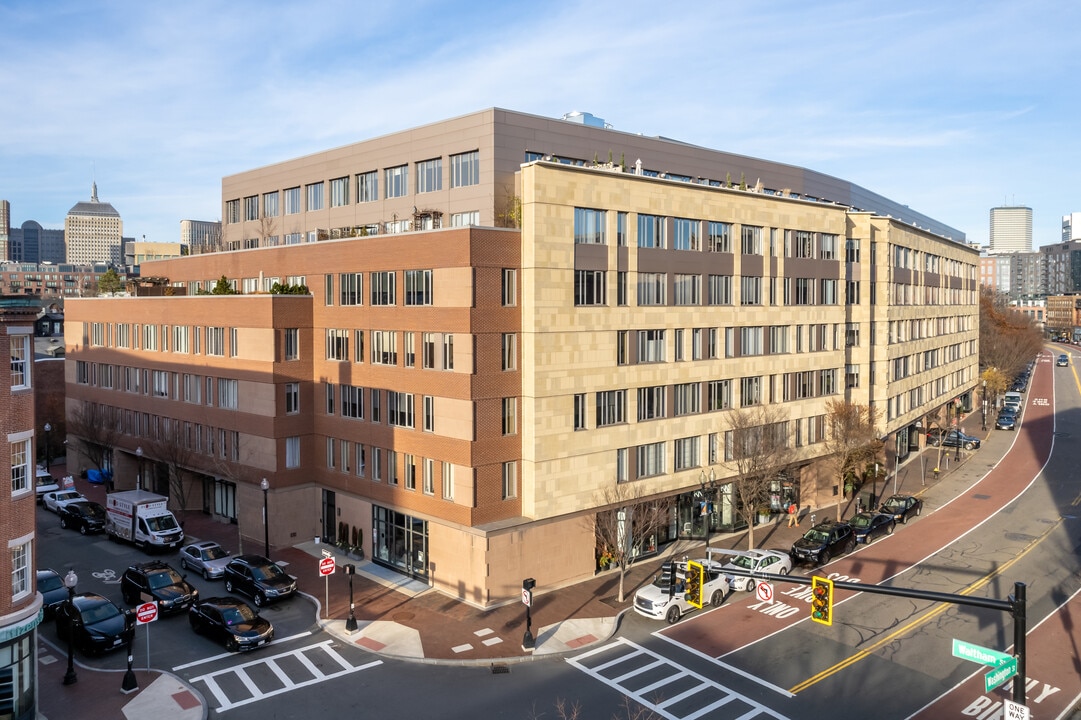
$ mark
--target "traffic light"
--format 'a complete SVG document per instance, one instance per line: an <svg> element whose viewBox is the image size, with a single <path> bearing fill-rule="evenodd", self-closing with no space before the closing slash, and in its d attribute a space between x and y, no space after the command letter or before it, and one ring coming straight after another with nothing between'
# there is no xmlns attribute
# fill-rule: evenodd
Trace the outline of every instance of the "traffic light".
<svg viewBox="0 0 1081 720"><path fill-rule="evenodd" d="M692 561L687 562L686 577L686 582L684 599L694 606L699 609L703 607L703 597L704 567L702 564Z"/></svg>
<svg viewBox="0 0 1081 720"><path fill-rule="evenodd" d="M833 581L825 578L814 576L812 582L811 617L813 621L827 625L832 625L833 587Z"/></svg>

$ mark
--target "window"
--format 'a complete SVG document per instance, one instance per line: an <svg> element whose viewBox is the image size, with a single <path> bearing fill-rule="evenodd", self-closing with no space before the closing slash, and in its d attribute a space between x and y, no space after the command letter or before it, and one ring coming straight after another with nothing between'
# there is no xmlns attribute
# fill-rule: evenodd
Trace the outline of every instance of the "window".
<svg viewBox="0 0 1081 720"><path fill-rule="evenodd" d="M259 219L259 196L249 196L244 198L244 217L245 221L253 221Z"/></svg>
<svg viewBox="0 0 1081 720"><path fill-rule="evenodd" d="M454 366L453 345L454 334L443 334L443 370L453 370Z"/></svg>
<svg viewBox="0 0 1081 720"><path fill-rule="evenodd" d="M616 450L616 483L622 483L628 481L629 452L628 448L621 448Z"/></svg>
<svg viewBox="0 0 1081 720"><path fill-rule="evenodd" d="M11 578L12 598L18 598L31 592L32 588L30 581L31 551L31 540L27 539L19 544L11 545L11 561L12 573ZM7 707L11 708L10 703Z"/></svg>
<svg viewBox="0 0 1081 720"><path fill-rule="evenodd" d="M586 429L586 394L580 393L574 395L573 425L573 429L577 431Z"/></svg>
<svg viewBox="0 0 1081 720"><path fill-rule="evenodd" d="M169 372L154 370L152 374L153 389L152 393L154 397L169 398Z"/></svg>
<svg viewBox="0 0 1081 720"><path fill-rule="evenodd" d="M422 405L422 411L423 415L422 422L422 429L426 432L434 432L434 397L430 396L423 396Z"/></svg>
<svg viewBox="0 0 1081 720"><path fill-rule="evenodd" d="M762 277L747 277L745 276L741 278L741 305L761 305L761 295Z"/></svg>
<svg viewBox="0 0 1081 720"><path fill-rule="evenodd" d="M678 384L673 387L674 403L674 415L679 416L684 415L697 414L701 412L701 383L697 382Z"/></svg>
<svg viewBox="0 0 1081 720"><path fill-rule="evenodd" d="M410 428L414 428L414 398L413 394L404 392L388 391L388 424L399 427Z"/></svg>
<svg viewBox="0 0 1081 720"><path fill-rule="evenodd" d="M357 203L373 202L378 200L378 175L376 170L356 175L356 181Z"/></svg>
<svg viewBox="0 0 1081 720"><path fill-rule="evenodd" d="M227 224L240 223L240 203L239 199L234 199L226 201L226 211L225 215Z"/></svg>
<svg viewBox="0 0 1081 720"><path fill-rule="evenodd" d="M285 408L286 414L295 414L299 413L300 388L299 383L286 383L284 387L285 389Z"/></svg>
<svg viewBox="0 0 1081 720"><path fill-rule="evenodd" d="M300 466L300 436L295 436L286 438L286 456L285 463L287 468L296 468Z"/></svg>
<svg viewBox="0 0 1081 720"><path fill-rule="evenodd" d="M740 336L740 356L743 357L760 355L764 354L764 328L760 326L755 326L751 327L743 327L739 328Z"/></svg>
<svg viewBox="0 0 1081 720"><path fill-rule="evenodd" d="M189 327L182 325L173 326L173 352L177 353L186 354L189 352Z"/></svg>
<svg viewBox="0 0 1081 720"><path fill-rule="evenodd" d="M364 330L356 330L354 333L354 349L353 358L354 362L359 363L365 362L364 347Z"/></svg>
<svg viewBox="0 0 1081 720"><path fill-rule="evenodd" d="M434 495L434 461L429 458L422 458L422 490L426 495Z"/></svg>
<svg viewBox="0 0 1081 720"><path fill-rule="evenodd" d="M415 367L415 333L411 332L403 333L403 339L404 367Z"/></svg>
<svg viewBox="0 0 1081 720"><path fill-rule="evenodd" d="M714 380L707 383L707 411L712 412L731 408L731 380Z"/></svg>
<svg viewBox="0 0 1081 720"><path fill-rule="evenodd" d="M596 393L596 426L601 427L624 423L626 419L626 404L627 390L611 390L609 391L600 391Z"/></svg>
<svg viewBox="0 0 1081 720"><path fill-rule="evenodd" d="M418 194L438 191L442 189L442 158L433 159L416 163L417 176L416 179L416 193Z"/></svg>
<svg viewBox="0 0 1081 720"><path fill-rule="evenodd" d="M675 466L675 471L691 469L700 465L700 438L696 436L692 437L676 439L674 442Z"/></svg>
<svg viewBox="0 0 1081 720"><path fill-rule="evenodd" d="M442 464L442 486L443 500L454 500L454 478L453 465L444 461Z"/></svg>
<svg viewBox="0 0 1081 720"><path fill-rule="evenodd" d="M833 260L837 259L837 235L829 234L821 234L819 240L820 245L819 252L820 259L827 260Z"/></svg>
<svg viewBox="0 0 1081 720"><path fill-rule="evenodd" d="M504 268L502 272L501 293L503 307L511 307L516 306L516 269Z"/></svg>
<svg viewBox="0 0 1081 720"><path fill-rule="evenodd" d="M306 196L306 207L307 211L315 211L324 209L324 184L321 182L310 184L305 186Z"/></svg>
<svg viewBox="0 0 1081 720"><path fill-rule="evenodd" d="M326 448L326 466L331 469L336 468L337 454L337 442L335 438L328 437L326 439L327 443Z"/></svg>
<svg viewBox="0 0 1081 720"><path fill-rule="evenodd" d="M708 305L730 305L732 301L732 276L728 275L713 275L709 275L708 300Z"/></svg>
<svg viewBox="0 0 1081 720"><path fill-rule="evenodd" d="M617 271L617 305L622 307L628 305L628 295L627 291L628 285L628 271Z"/></svg>
<svg viewBox="0 0 1081 720"><path fill-rule="evenodd" d="M341 403L341 413L342 417L357 419L364 419L364 387L349 385L340 385ZM333 405L333 394L329 398L329 405ZM332 384L329 388L333 388Z"/></svg>
<svg viewBox="0 0 1081 720"><path fill-rule="evenodd" d="M606 290L605 286L606 272L599 270L575 270L574 283L574 302L576 306L600 306L606 304Z"/></svg>
<svg viewBox="0 0 1081 720"><path fill-rule="evenodd" d="M301 190L299 186L290 188L284 190L284 210L286 215L301 213Z"/></svg>
<svg viewBox="0 0 1081 720"><path fill-rule="evenodd" d="M860 243L859 239L846 239L846 246L845 250L846 254L846 262L851 263L856 263L860 262Z"/></svg>
<svg viewBox="0 0 1081 720"><path fill-rule="evenodd" d="M432 304L433 294L433 270L406 270L405 275L405 306L426 306Z"/></svg>
<svg viewBox="0 0 1081 720"><path fill-rule="evenodd" d="M381 482L383 477L382 470L382 456L383 450L380 448L373 448L373 452L372 454L373 458L372 479L377 482Z"/></svg>
<svg viewBox="0 0 1081 720"><path fill-rule="evenodd" d="M665 330L643 330L637 332L638 338L638 347L637 358L639 363L665 362Z"/></svg>
<svg viewBox="0 0 1081 720"><path fill-rule="evenodd" d="M761 387L761 377L746 377L741 379L741 407L746 407L758 405L762 403Z"/></svg>
<svg viewBox="0 0 1081 720"><path fill-rule="evenodd" d="M814 288L815 284L813 278L795 278L795 305L814 305Z"/></svg>
<svg viewBox="0 0 1081 720"><path fill-rule="evenodd" d="M466 227L479 225L479 211L469 211L467 212L452 213L450 227Z"/></svg>
<svg viewBox="0 0 1081 720"><path fill-rule="evenodd" d="M814 238L813 233L806 231L796 231L789 231L789 240L791 248L791 256L796 258L805 259L810 259L814 258Z"/></svg>
<svg viewBox="0 0 1081 720"><path fill-rule="evenodd" d="M371 361L373 364L388 365L396 365L397 360L396 337L397 333L393 331L372 331L371 336Z"/></svg>
<svg viewBox="0 0 1081 720"><path fill-rule="evenodd" d="M237 357L239 353L238 333L238 329L232 326L229 330L230 343L229 341L229 357Z"/></svg>
<svg viewBox="0 0 1081 720"><path fill-rule="evenodd" d="M31 338L30 334L13 334L9 336L10 344L10 356L11 386L12 390L30 389L32 376L30 363L32 358L30 347Z"/></svg>
<svg viewBox="0 0 1081 720"><path fill-rule="evenodd" d="M762 255L762 228L753 226L745 225L741 227L741 254Z"/></svg>
<svg viewBox="0 0 1081 720"><path fill-rule="evenodd" d="M673 221L673 231L672 248L676 250L693 251L698 251L700 248L699 243L700 221L682 218L675 218Z"/></svg>
<svg viewBox="0 0 1081 720"><path fill-rule="evenodd" d="M516 461L503 462L502 469L502 497L504 500L509 499L517 498L517 465Z"/></svg>
<svg viewBox="0 0 1081 720"><path fill-rule="evenodd" d="M516 339L516 334L510 333L506 333L502 335L502 371L509 371L516 370L516 348L517 344Z"/></svg>
<svg viewBox="0 0 1081 720"><path fill-rule="evenodd" d="M299 328L286 328L284 331L284 360L290 361L299 359Z"/></svg>
<svg viewBox="0 0 1081 720"><path fill-rule="evenodd" d="M450 156L451 166L451 188L471 186L479 184L479 151L473 151Z"/></svg>
<svg viewBox="0 0 1081 720"><path fill-rule="evenodd" d="M665 248L665 236L666 218L659 216L640 214L638 216L638 248Z"/></svg>
<svg viewBox="0 0 1081 720"><path fill-rule="evenodd" d="M371 304L374 306L390 306L395 304L395 274L393 271L371 272Z"/></svg>
<svg viewBox="0 0 1081 720"><path fill-rule="evenodd" d="M621 330L617 332L617 341L616 345L617 355L617 365L621 366L630 364L630 331L625 330Z"/></svg>
<svg viewBox="0 0 1081 720"><path fill-rule="evenodd" d="M860 303L860 281L846 281L846 304L857 305Z"/></svg>
<svg viewBox="0 0 1081 720"><path fill-rule="evenodd" d="M685 329L679 328L674 330L674 360L677 362L681 362L685 360L684 352L685 336Z"/></svg>
<svg viewBox="0 0 1081 720"><path fill-rule="evenodd" d="M628 240L627 225L627 212L617 212L617 221L616 225L617 241L617 246L622 247L627 247Z"/></svg>
<svg viewBox="0 0 1081 720"><path fill-rule="evenodd" d="M326 360L349 361L349 356L348 345L349 331L345 329L328 328L326 331Z"/></svg>
<svg viewBox="0 0 1081 720"><path fill-rule="evenodd" d="M207 327L206 355L219 356L224 356L225 353L224 327Z"/></svg>
<svg viewBox="0 0 1081 720"><path fill-rule="evenodd" d="M277 217L279 213L279 193L275 191L263 194L263 211L264 217L270 218Z"/></svg>
<svg viewBox="0 0 1081 720"><path fill-rule="evenodd" d="M31 452L30 447L31 439L27 439L10 442L11 452L11 491L13 495L30 489L30 464Z"/></svg>
<svg viewBox="0 0 1081 720"><path fill-rule="evenodd" d="M574 212L574 244L597 244L602 245L606 244L605 232L606 228L606 212L602 210L589 209L575 207Z"/></svg>
<svg viewBox="0 0 1081 720"><path fill-rule="evenodd" d="M502 433L504 436L517 434L517 397L502 398Z"/></svg>
<svg viewBox="0 0 1081 720"><path fill-rule="evenodd" d="M408 166L404 165L385 169L385 197L388 198L402 197L408 194Z"/></svg>
<svg viewBox="0 0 1081 720"><path fill-rule="evenodd" d="M822 279L820 283L820 304L825 305L835 305L838 301L838 280L834 279Z"/></svg>
<svg viewBox="0 0 1081 720"><path fill-rule="evenodd" d="M636 447L637 473L636 477L639 479L663 474L665 470L664 442L649 444Z"/></svg>
<svg viewBox="0 0 1081 720"><path fill-rule="evenodd" d="M343 177L330 180L331 196L330 207L341 207L349 204L349 177Z"/></svg>
<svg viewBox="0 0 1081 720"><path fill-rule="evenodd" d="M232 409L234 410L238 408L238 380L232 379L218 378L218 407L225 409Z"/></svg>
<svg viewBox="0 0 1081 720"><path fill-rule="evenodd" d="M665 305L666 299L667 273L648 273L638 272L638 306L650 306Z"/></svg>
<svg viewBox="0 0 1081 720"><path fill-rule="evenodd" d="M143 327L143 349L148 350L158 350L158 329L157 325L151 324L145 324ZM221 352L211 353L219 355L224 354Z"/></svg>
<svg viewBox="0 0 1081 720"><path fill-rule="evenodd" d="M675 305L686 306L701 305L701 276L697 274L676 274L674 279L673 290L673 297Z"/></svg>
<svg viewBox="0 0 1081 720"><path fill-rule="evenodd" d="M436 341L436 334L432 333L422 333L422 367L426 369L436 369L435 353Z"/></svg>
<svg viewBox="0 0 1081 720"><path fill-rule="evenodd" d="M655 386L637 389L638 408L637 419L643 421L662 418L666 416L665 408L666 386Z"/></svg>
<svg viewBox="0 0 1081 720"><path fill-rule="evenodd" d="M731 253L731 226L729 223L710 221L707 228L707 234L708 250L711 252L726 253Z"/></svg>
<svg viewBox="0 0 1081 720"><path fill-rule="evenodd" d="M360 477L365 477L366 471L366 446L360 443L356 443L355 450L355 474Z"/></svg>

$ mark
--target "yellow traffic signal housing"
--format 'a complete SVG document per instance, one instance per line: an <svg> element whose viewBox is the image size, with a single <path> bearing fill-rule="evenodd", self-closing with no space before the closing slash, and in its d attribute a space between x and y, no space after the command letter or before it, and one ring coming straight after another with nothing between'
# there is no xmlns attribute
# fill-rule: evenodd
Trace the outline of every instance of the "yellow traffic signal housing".
<svg viewBox="0 0 1081 720"><path fill-rule="evenodd" d="M825 578L814 576L812 580L811 619L816 622L830 626L832 625L833 589L833 581Z"/></svg>
<svg viewBox="0 0 1081 720"><path fill-rule="evenodd" d="M704 567L702 564L692 561L687 562L685 594L684 599L696 608L701 609L703 604Z"/></svg>

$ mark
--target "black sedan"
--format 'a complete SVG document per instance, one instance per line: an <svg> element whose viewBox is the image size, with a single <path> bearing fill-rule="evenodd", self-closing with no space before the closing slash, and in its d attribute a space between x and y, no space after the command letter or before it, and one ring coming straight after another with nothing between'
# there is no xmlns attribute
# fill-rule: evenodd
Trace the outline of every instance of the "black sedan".
<svg viewBox="0 0 1081 720"><path fill-rule="evenodd" d="M54 570L46 568L37 570L36 577L36 589L43 597L44 620L52 618L58 606L68 598L68 591L64 584L61 576Z"/></svg>
<svg viewBox="0 0 1081 720"><path fill-rule="evenodd" d="M940 445L946 447L961 447L966 450L980 449L981 443L980 438L974 437L956 429L951 429L943 433L940 431L932 431L929 435L928 440L929 444L936 447Z"/></svg>
<svg viewBox="0 0 1081 720"><path fill-rule="evenodd" d="M96 502L84 500L68 503L59 507L60 524L61 528L74 528L84 535L103 531L105 526L106 512L103 506Z"/></svg>
<svg viewBox="0 0 1081 720"><path fill-rule="evenodd" d="M192 606L189 612L189 618L192 629L198 634L202 634L224 645L228 651L234 652L250 650L269 643L273 640L274 630L271 623L257 614L251 607L241 600L231 597L212 597L204 600Z"/></svg>
<svg viewBox="0 0 1081 720"><path fill-rule="evenodd" d="M905 523L912 517L919 516L922 510L922 500L913 496L900 494L892 496L885 501L879 509L879 512L890 515L898 522Z"/></svg>
<svg viewBox="0 0 1081 720"><path fill-rule="evenodd" d="M995 423L995 428L1002 430L1015 430L1016 428L1017 417L1016 413L1005 408L1000 411Z"/></svg>
<svg viewBox="0 0 1081 720"><path fill-rule="evenodd" d="M879 537L893 534L896 523L892 515L874 512L863 512L854 516L848 521L854 531L857 543L869 544Z"/></svg>
<svg viewBox="0 0 1081 720"><path fill-rule="evenodd" d="M134 620L131 614L122 611L108 599L95 593L83 593L61 603L56 609L56 629L58 638L62 641L72 640L74 645L87 655L99 655L110 650L122 647L130 641L134 634Z"/></svg>

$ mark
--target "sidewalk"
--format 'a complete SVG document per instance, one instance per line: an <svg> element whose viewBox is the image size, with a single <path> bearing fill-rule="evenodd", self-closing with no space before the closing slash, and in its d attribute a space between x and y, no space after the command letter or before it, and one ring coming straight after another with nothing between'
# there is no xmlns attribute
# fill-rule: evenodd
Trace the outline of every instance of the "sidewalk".
<svg viewBox="0 0 1081 720"><path fill-rule="evenodd" d="M524 607L518 602L481 610L367 561L356 561L338 553L335 547L308 541L288 548L272 548L271 557L298 578L299 590L317 602L318 623L341 641L386 656L432 663L493 664L515 663L574 650L609 639L617 629L620 615L631 610L635 590L651 580L664 558L705 555L702 541L673 542L660 555L632 566L625 577L624 602L617 602L619 572L611 569L583 582L555 589L537 587L531 612L535 648L528 652L521 647L526 628ZM167 672L137 672L140 691L124 696L119 690L122 674L82 669L78 685L62 689L60 683L67 662L48 662L47 646L40 641L41 709L44 717L78 718L69 704L72 690L78 694L78 706L93 710L86 717L145 717L194 719L206 716L206 703L198 692ZM935 510L983 476L1005 454L1016 436L1011 431L981 431L979 413L973 413L961 422L965 431L985 440L979 452L960 452L929 447L911 456L885 484L874 487L876 501L895 492L922 496L926 513ZM234 552L239 549L237 527L191 511L184 520L189 539L215 540ZM786 549L812 525L806 511L798 527L786 528L786 517L754 528L755 547ZM713 549L747 549L746 531L712 536L709 543ZM344 630L349 613L349 581L340 566L354 562L358 572L353 578L354 611L358 630L351 633ZM324 580L316 568L324 550L335 556L339 570ZM104 488L76 478L76 489L93 499L104 503ZM836 505L811 510L819 521L837 517ZM855 498L841 504L843 518L855 513ZM53 464L53 474L62 478L65 467ZM932 471L942 458L938 477ZM188 706L194 698L200 707Z"/></svg>

